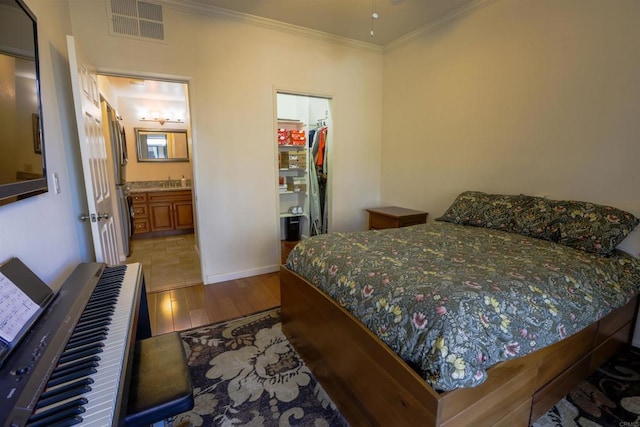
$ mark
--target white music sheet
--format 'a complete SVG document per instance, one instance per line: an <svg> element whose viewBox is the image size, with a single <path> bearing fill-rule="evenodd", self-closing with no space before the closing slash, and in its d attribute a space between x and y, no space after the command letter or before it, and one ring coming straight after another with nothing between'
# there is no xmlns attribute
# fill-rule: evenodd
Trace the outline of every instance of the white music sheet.
<svg viewBox="0 0 640 427"><path fill-rule="evenodd" d="M40 306L32 300L8 278L4 274L0 273L0 337L8 342L13 341L20 330L37 311Z"/></svg>

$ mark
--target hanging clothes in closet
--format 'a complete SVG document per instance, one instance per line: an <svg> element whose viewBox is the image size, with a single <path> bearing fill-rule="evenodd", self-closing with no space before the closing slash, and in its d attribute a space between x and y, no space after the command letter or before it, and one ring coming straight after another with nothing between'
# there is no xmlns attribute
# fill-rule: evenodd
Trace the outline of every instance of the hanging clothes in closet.
<svg viewBox="0 0 640 427"><path fill-rule="evenodd" d="M314 130L310 132L310 141L311 143L308 176L309 174L309 210L310 232L310 236L321 234L321 221L322 215L321 213L319 184L316 167L315 156L312 148L316 147L315 140L317 134Z"/></svg>
<svg viewBox="0 0 640 427"><path fill-rule="evenodd" d="M326 211L327 201L327 194L326 190L327 178L326 150L327 136L328 130L323 121L319 121L319 129L310 131L309 140L311 144L310 150L311 154L309 173L310 194L309 207L311 235L324 234L328 232L328 216Z"/></svg>

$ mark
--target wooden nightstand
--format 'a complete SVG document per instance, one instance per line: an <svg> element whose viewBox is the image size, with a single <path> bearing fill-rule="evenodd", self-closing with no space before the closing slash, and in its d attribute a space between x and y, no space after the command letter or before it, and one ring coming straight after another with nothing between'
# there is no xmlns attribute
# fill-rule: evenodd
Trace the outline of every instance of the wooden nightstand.
<svg viewBox="0 0 640 427"><path fill-rule="evenodd" d="M371 208L367 210L369 217L369 230L395 228L403 227L426 223L428 213L394 206L389 207Z"/></svg>

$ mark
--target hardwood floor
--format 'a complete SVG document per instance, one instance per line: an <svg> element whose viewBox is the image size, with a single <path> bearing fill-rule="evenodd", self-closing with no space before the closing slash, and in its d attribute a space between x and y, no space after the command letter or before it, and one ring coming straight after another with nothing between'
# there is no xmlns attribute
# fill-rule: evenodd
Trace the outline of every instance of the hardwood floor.
<svg viewBox="0 0 640 427"><path fill-rule="evenodd" d="M279 273L273 273L208 285L202 285L199 260L195 250L194 234L161 238L132 240L132 253L126 262L140 262L143 266L146 282L152 334L158 335L174 331L178 331L219 322L275 307L280 305ZM289 242L283 241L281 245L284 263L289 252L297 242Z"/></svg>
<svg viewBox="0 0 640 427"><path fill-rule="evenodd" d="M299 241L294 241L292 242L284 240L282 240L281 243L281 264L285 264L288 256L291 251L298 242Z"/></svg>
<svg viewBox="0 0 640 427"><path fill-rule="evenodd" d="M280 305L279 272L207 285L197 285L147 294L152 333L154 336L174 331L178 331L223 321L275 307Z"/></svg>

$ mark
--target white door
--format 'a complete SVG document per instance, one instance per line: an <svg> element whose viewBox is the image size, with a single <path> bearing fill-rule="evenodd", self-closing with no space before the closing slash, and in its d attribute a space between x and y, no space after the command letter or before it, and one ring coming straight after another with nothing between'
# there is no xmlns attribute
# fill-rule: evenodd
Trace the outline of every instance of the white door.
<svg viewBox="0 0 640 427"><path fill-rule="evenodd" d="M86 60L78 55L73 36L67 36L67 43L73 96L85 186L88 204L88 213L83 213L82 218L90 221L95 253L97 262L102 262L112 265L120 264L120 256L116 236L116 230L114 220L112 198L116 196L111 192L108 177L108 167L106 145L103 134L99 92L97 84L97 74L88 64Z"/></svg>

